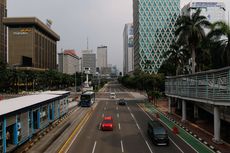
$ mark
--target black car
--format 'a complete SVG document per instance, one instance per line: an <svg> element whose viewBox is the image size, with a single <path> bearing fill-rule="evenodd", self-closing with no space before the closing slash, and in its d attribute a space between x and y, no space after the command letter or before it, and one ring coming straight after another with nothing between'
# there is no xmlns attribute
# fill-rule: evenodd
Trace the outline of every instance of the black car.
<svg viewBox="0 0 230 153"><path fill-rule="evenodd" d="M127 105L127 103L124 99L120 99L118 102L119 105Z"/></svg>
<svg viewBox="0 0 230 153"><path fill-rule="evenodd" d="M169 140L167 131L163 125L158 121L149 121L148 124L148 128L147 132L149 137L154 144L159 145L169 145Z"/></svg>

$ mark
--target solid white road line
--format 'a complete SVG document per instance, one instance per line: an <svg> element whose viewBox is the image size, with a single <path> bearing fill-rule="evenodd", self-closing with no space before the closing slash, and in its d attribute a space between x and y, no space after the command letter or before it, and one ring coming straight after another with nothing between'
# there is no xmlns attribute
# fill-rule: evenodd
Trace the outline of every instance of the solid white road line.
<svg viewBox="0 0 230 153"><path fill-rule="evenodd" d="M185 152L183 151L182 151L176 143L169 137L170 141L183 153Z"/></svg>
<svg viewBox="0 0 230 153"><path fill-rule="evenodd" d="M150 146L146 140L145 141L146 145L147 145L150 152L153 153L150 147Z"/></svg>
<svg viewBox="0 0 230 153"><path fill-rule="evenodd" d="M129 112L130 110L129 105L128 107Z"/></svg>
<svg viewBox="0 0 230 153"><path fill-rule="evenodd" d="M117 113L117 118L119 118L119 113Z"/></svg>
<svg viewBox="0 0 230 153"><path fill-rule="evenodd" d="M64 153L67 153L74 142L83 128L84 127L83 125L73 139L68 147L65 151ZM85 123L85 125L88 120L90 118L87 118L87 119Z"/></svg>
<svg viewBox="0 0 230 153"><path fill-rule="evenodd" d="M120 124L121 123L118 123L119 131L121 129Z"/></svg>
<svg viewBox="0 0 230 153"><path fill-rule="evenodd" d="M121 139L120 144L121 142L121 148L122 152L124 152L123 143Z"/></svg>
<svg viewBox="0 0 230 153"><path fill-rule="evenodd" d="M95 141L93 148L92 153L94 153L96 146L97 142Z"/></svg>
<svg viewBox="0 0 230 153"><path fill-rule="evenodd" d="M184 153L180 147L169 137L170 141L173 142L174 145L183 153ZM139 109L140 107L142 111L147 115L150 120L153 120L143 109L142 107L138 105ZM164 124L170 129L170 127L164 123L162 122ZM182 140L183 140L183 139L182 138Z"/></svg>
<svg viewBox="0 0 230 153"><path fill-rule="evenodd" d="M149 115L149 114L145 112L143 108L138 105L139 108L148 116L151 121L153 121L153 120Z"/></svg>

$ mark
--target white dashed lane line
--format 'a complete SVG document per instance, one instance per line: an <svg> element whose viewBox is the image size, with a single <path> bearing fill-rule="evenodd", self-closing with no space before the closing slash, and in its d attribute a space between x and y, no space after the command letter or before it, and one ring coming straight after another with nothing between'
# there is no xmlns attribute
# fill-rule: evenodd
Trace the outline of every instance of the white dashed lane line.
<svg viewBox="0 0 230 153"><path fill-rule="evenodd" d="M92 152L93 153L95 152L95 150L97 142L95 141Z"/></svg>
<svg viewBox="0 0 230 153"><path fill-rule="evenodd" d="M123 141L122 140L120 141L121 145L121 151L124 152Z"/></svg>

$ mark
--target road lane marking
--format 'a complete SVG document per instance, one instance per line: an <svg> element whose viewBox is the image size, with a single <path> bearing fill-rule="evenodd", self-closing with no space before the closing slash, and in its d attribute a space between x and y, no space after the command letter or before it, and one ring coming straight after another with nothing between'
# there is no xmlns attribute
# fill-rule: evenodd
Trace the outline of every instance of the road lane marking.
<svg viewBox="0 0 230 153"><path fill-rule="evenodd" d="M121 148L122 152L124 152L123 143L121 139L120 144L121 142Z"/></svg>
<svg viewBox="0 0 230 153"><path fill-rule="evenodd" d="M150 146L146 140L145 141L146 145L147 145L150 152L153 153L150 147Z"/></svg>
<svg viewBox="0 0 230 153"><path fill-rule="evenodd" d="M128 107L129 112L130 110L129 105Z"/></svg>
<svg viewBox="0 0 230 153"><path fill-rule="evenodd" d="M170 141L183 153L184 153L174 141L169 137Z"/></svg>
<svg viewBox="0 0 230 153"><path fill-rule="evenodd" d="M118 110L118 106L116 106L116 110Z"/></svg>
<svg viewBox="0 0 230 153"><path fill-rule="evenodd" d="M119 118L119 113L117 113L117 118Z"/></svg>
<svg viewBox="0 0 230 153"><path fill-rule="evenodd" d="M58 152L61 153L67 153L70 148L74 142L81 131L83 127L90 117L92 113L92 111L88 111L90 112L87 112L83 119L81 119L80 123L79 123L73 132L68 139L64 144L59 150Z"/></svg>
<svg viewBox="0 0 230 153"><path fill-rule="evenodd" d="M106 110L106 107L104 107L104 110Z"/></svg>
<svg viewBox="0 0 230 153"><path fill-rule="evenodd" d="M121 123L118 123L119 131L121 129L120 124Z"/></svg>
<svg viewBox="0 0 230 153"><path fill-rule="evenodd" d="M137 122L136 121L136 125L140 131L140 128Z"/></svg>
<svg viewBox="0 0 230 153"><path fill-rule="evenodd" d="M92 153L94 153L96 147L97 141L95 141L93 148Z"/></svg>
<svg viewBox="0 0 230 153"><path fill-rule="evenodd" d="M142 111L148 116L151 121L153 121L153 120L149 115L149 114L145 112L143 108L138 105L139 109L140 107Z"/></svg>
<svg viewBox="0 0 230 153"><path fill-rule="evenodd" d="M181 148L177 145L176 144L169 136L170 141L173 142L174 145L183 153L184 153ZM147 111L146 113L142 107L138 105L139 109L140 107L142 111L147 115L149 119L153 121L153 120L147 113ZM170 130L170 127L166 124L163 122L162 123L168 127ZM182 137L181 139L183 140ZM196 149L195 151L197 152ZM191 147L191 146L190 145L190 147Z"/></svg>

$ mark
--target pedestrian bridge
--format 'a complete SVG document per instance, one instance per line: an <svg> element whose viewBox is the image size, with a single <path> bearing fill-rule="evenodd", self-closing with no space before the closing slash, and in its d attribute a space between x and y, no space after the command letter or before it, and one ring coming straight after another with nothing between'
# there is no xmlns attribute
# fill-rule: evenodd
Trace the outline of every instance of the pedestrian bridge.
<svg viewBox="0 0 230 153"><path fill-rule="evenodd" d="M187 75L183 75L170 77L166 77L165 86L165 94L170 97L174 97L186 100L188 100L206 103L215 105L230 106L230 67L226 67L226 68L214 70L207 71L194 74Z"/></svg>
<svg viewBox="0 0 230 153"><path fill-rule="evenodd" d="M170 77L166 77L165 84L165 93L169 98L169 113L171 113L171 101L172 97L182 100L182 121L185 121L187 112L186 105L186 101L190 101L208 104L212 105L214 118L214 136L213 141L219 143L221 142L220 133L220 129L221 123L220 119L221 113L221 106L230 106L230 67L225 67L225 68L196 73L196 74L183 75ZM198 116L198 110L196 105L194 102L194 116Z"/></svg>

